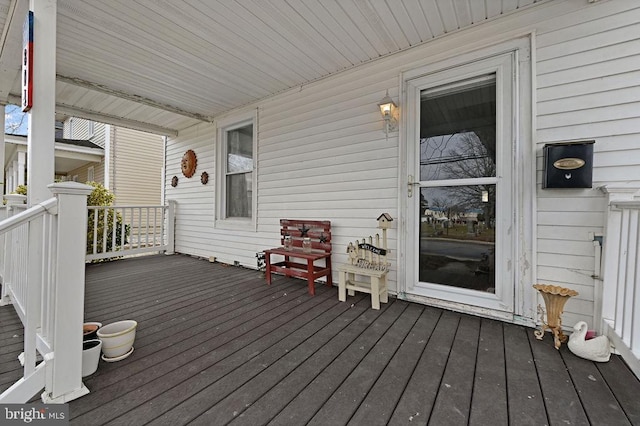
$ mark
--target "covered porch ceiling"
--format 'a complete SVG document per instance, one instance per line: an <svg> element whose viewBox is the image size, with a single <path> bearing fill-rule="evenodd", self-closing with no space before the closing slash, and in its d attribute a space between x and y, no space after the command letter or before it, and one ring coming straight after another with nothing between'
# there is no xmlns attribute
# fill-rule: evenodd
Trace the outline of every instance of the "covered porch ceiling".
<svg viewBox="0 0 640 426"><path fill-rule="evenodd" d="M200 122L208 122L223 113L294 87L298 87L442 36L549 0L273 0L139 0L134 2L110 0L57 0L56 110L58 114L79 117L165 135L176 135L182 130ZM0 42L0 102L20 104L20 56L22 44L22 28L29 1L24 0L0 0L0 25L3 29ZM37 28L34 42L38 43Z"/></svg>

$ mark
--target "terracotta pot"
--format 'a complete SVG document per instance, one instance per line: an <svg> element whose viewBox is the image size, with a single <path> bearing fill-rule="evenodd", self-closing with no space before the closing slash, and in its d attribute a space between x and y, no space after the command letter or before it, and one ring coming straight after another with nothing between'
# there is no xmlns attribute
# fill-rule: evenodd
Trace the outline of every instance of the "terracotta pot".
<svg viewBox="0 0 640 426"><path fill-rule="evenodd" d="M83 324L83 341L95 339L97 338L97 333L98 329L102 326L102 323L98 322L87 322Z"/></svg>

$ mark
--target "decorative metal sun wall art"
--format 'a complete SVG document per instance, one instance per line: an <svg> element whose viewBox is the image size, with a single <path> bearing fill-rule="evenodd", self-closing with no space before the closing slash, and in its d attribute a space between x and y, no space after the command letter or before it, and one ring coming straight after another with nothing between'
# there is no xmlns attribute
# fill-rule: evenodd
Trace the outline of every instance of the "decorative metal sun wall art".
<svg viewBox="0 0 640 426"><path fill-rule="evenodd" d="M190 178L194 175L197 165L197 158L195 152L192 150L187 150L183 156L181 162L181 166L182 172L185 177Z"/></svg>

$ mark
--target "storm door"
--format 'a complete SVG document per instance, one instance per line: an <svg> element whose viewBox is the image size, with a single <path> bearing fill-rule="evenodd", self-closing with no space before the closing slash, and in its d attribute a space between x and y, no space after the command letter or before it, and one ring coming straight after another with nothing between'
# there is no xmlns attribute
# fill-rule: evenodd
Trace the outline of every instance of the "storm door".
<svg viewBox="0 0 640 426"><path fill-rule="evenodd" d="M407 212L409 237L407 254L408 280L405 290L407 294L476 307L513 312L512 229L514 211L511 180L513 148L513 56L506 54L407 81L408 136L406 141L407 163Z"/></svg>

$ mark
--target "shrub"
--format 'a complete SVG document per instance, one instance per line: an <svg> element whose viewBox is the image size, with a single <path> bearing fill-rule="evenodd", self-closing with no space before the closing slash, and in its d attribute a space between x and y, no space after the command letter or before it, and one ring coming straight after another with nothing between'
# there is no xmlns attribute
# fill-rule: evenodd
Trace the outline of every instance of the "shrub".
<svg viewBox="0 0 640 426"><path fill-rule="evenodd" d="M96 252L100 253L114 250L114 242L113 240L114 234L113 230L115 218L115 249L126 243L130 234L130 225L124 225L124 236L122 223L123 221L122 215L113 209L104 209L102 210L89 210L87 228L87 254L93 253L94 237L94 223L96 220L95 215L98 214L97 219L97 231ZM87 199L87 206L111 206L116 197L101 184L96 182L87 182L87 185L95 187ZM106 242L103 234L105 229L105 215L107 231Z"/></svg>
<svg viewBox="0 0 640 426"><path fill-rule="evenodd" d="M26 197L27 193L27 186L25 185L18 185L14 191L12 193L14 194L25 195Z"/></svg>
<svg viewBox="0 0 640 426"><path fill-rule="evenodd" d="M130 226L125 224L124 231L124 242L122 233L123 229L122 224L123 219L121 213L116 213L114 209L105 209L99 211L97 222L97 253L103 252L103 248L104 238L103 234L104 230L105 216L107 217L107 226L108 232L106 240L106 251L113 251L113 234L114 216L116 220L115 244L116 248L123 244L127 244L127 241L130 234ZM115 200L115 196L101 184L96 182L87 182L86 184L94 188L88 197L87 202L87 206L111 206ZM87 254L93 253L94 232L95 210L90 210L88 214L87 233ZM27 185L19 185L13 193L27 196Z"/></svg>

